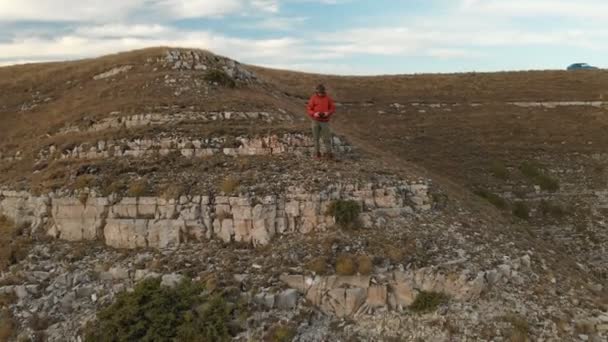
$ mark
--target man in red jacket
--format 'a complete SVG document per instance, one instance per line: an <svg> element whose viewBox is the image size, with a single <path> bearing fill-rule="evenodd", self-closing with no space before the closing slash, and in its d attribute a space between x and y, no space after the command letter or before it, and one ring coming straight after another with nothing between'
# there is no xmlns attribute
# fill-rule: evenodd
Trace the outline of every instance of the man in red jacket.
<svg viewBox="0 0 608 342"><path fill-rule="evenodd" d="M329 159L333 158L332 151L332 136L329 125L330 118L335 112L335 105L333 99L327 95L324 85L321 84L316 87L316 93L310 99L307 106L308 114L312 120L312 129L315 146L315 153L314 158L319 159L322 157L320 149L320 139L322 139L325 146L326 153L325 157Z"/></svg>

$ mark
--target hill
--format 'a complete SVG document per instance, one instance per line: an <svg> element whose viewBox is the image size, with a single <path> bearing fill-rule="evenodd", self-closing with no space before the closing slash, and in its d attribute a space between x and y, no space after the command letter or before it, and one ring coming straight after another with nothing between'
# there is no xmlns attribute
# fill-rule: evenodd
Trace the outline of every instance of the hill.
<svg viewBox="0 0 608 342"><path fill-rule="evenodd" d="M249 66L207 51L162 47L79 61L0 67L0 246L0 308L0 337L11 340L45 338L52 341L103 338L99 332L108 329L128 340L141 339L149 332L166 339L210 333L204 321L213 321L216 339L284 341L357 340L442 340L605 340L608 333L607 177L608 71L559 72L555 71L354 77L309 74ZM333 143L336 160L312 160L313 143L304 105L316 83L325 83L337 103ZM138 307L132 296L169 296L172 304L184 300L190 305L168 306L177 313L172 327L158 328L167 307ZM224 302L215 321L201 302L211 295ZM111 320L137 311L158 313L159 317L141 314L115 321ZM201 286L202 295L190 299L194 289L181 280ZM134 325L146 328L127 332Z"/></svg>

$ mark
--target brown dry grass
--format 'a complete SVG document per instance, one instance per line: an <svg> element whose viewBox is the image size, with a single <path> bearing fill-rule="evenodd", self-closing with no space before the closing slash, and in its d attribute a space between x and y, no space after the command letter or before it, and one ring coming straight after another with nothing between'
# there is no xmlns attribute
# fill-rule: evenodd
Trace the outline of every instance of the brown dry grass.
<svg viewBox="0 0 608 342"><path fill-rule="evenodd" d="M11 311L4 309L6 310L0 310L0 341L8 341L15 334L16 330L16 324L13 317Z"/></svg>
<svg viewBox="0 0 608 342"><path fill-rule="evenodd" d="M27 255L31 246L31 240L26 231L24 226L18 226L8 218L0 215L0 271L4 271L8 269L8 267L24 259Z"/></svg>

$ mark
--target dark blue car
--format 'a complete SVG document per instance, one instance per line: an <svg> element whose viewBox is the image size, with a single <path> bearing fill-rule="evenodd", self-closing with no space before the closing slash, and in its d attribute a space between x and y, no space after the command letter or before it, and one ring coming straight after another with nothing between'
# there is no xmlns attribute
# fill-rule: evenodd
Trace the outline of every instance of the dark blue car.
<svg viewBox="0 0 608 342"><path fill-rule="evenodd" d="M590 65L586 63L576 63L571 65L566 69L570 71L577 70L596 70L599 68Z"/></svg>

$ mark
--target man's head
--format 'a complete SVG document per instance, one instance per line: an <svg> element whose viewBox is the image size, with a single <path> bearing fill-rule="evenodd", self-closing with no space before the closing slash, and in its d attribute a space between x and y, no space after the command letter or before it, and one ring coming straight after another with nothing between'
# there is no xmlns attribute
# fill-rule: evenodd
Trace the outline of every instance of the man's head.
<svg viewBox="0 0 608 342"><path fill-rule="evenodd" d="M321 96L325 96L326 94L326 90L324 85L322 84L320 84L316 86L315 91L317 95Z"/></svg>

